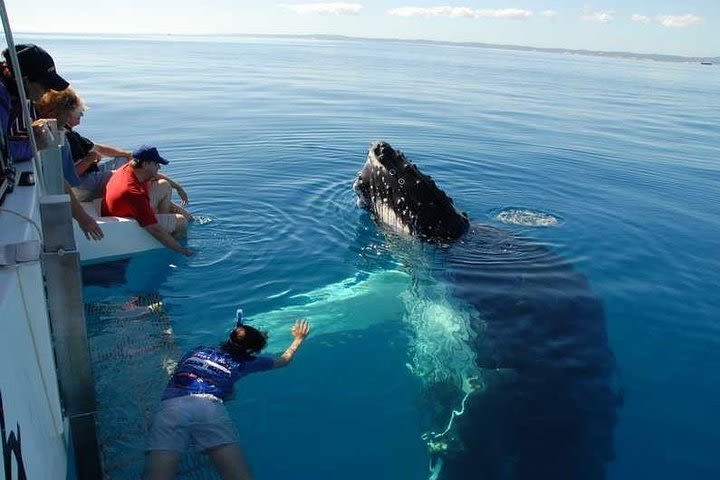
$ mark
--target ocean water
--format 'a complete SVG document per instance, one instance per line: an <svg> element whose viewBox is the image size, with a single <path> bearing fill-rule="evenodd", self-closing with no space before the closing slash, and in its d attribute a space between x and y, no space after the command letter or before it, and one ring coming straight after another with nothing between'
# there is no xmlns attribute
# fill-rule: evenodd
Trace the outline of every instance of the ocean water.
<svg viewBox="0 0 720 480"><path fill-rule="evenodd" d="M609 344L618 362L618 387L623 399L613 437L615 457L608 465L607 478L719 479L720 409L720 295L720 69L695 65L377 41L238 37L103 37L19 35L45 47L90 106L78 130L95 141L127 148L154 143L172 163L163 171L186 186L197 221L189 230L189 244L198 254L188 260L162 251L89 273L85 294L95 359L103 448L112 478L135 478L142 462L143 433L174 358L197 344L217 343L228 331L237 305L258 325L271 331L271 350L282 350L294 318L306 315L315 329L289 369L243 378L229 407L256 478L429 478L429 458L423 436L432 404L425 385L434 365L463 371L473 362L449 347L462 344L463 323L442 326L460 334L428 335L428 318L454 321L469 313L437 284L431 305L417 305L406 295L413 283L404 266L413 252L400 253L356 205L351 185L372 140L387 140L428 172L474 221L508 229L545 245L585 275L604 306ZM213 478L196 457L183 465L184 478ZM459 408L461 398L450 398L444 409Z"/></svg>

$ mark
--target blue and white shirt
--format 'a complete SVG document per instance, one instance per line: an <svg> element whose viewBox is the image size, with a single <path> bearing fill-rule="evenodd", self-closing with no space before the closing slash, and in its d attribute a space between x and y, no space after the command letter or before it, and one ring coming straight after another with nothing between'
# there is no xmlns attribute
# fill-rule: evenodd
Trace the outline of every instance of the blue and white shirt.
<svg viewBox="0 0 720 480"><path fill-rule="evenodd" d="M200 346L194 349L181 358L162 396L163 400L194 394L209 394L225 401L232 393L234 383L248 374L272 369L276 361L270 357L250 357L239 359L224 351L219 347Z"/></svg>

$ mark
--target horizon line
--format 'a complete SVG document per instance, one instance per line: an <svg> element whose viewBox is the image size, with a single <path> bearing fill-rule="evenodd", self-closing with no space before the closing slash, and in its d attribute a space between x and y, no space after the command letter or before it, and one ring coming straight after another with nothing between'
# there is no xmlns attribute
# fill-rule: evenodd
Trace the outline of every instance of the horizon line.
<svg viewBox="0 0 720 480"><path fill-rule="evenodd" d="M547 53L570 53L587 56L599 56L619 58L649 59L658 61L679 62L701 62L705 61L720 62L720 54L716 56L690 55L659 53L645 53L628 51L579 49L556 47L540 47L529 45L505 44L474 41L461 41L439 40L416 38L397 38L353 36L334 34L313 33L309 34L287 33L242 33L238 32L218 33L177 33L167 32L163 33L129 32L124 33L84 32L43 32L19 31L15 34L30 35L67 35L80 37L85 36L150 36L165 37L169 36L180 37L259 37L310 38L348 40L382 41L404 43L419 43L454 46L489 48L520 51L533 51Z"/></svg>

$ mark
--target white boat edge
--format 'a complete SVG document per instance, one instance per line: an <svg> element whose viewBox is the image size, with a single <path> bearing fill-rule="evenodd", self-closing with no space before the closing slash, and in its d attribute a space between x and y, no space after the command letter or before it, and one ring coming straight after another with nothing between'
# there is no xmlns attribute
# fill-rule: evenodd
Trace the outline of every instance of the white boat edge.
<svg viewBox="0 0 720 480"><path fill-rule="evenodd" d="M5 368L0 369L0 397L2 404L0 414L2 422L3 471L11 471L10 478L24 478L20 476L21 469L29 479L50 479L65 478L68 471L70 445L68 420L61 407L57 372L41 263L41 246L38 232L35 227L40 225L38 185L22 187L15 186L14 191L6 196L0 212L0 286L0 361ZM17 164L19 171L33 169L32 162Z"/></svg>
<svg viewBox="0 0 720 480"><path fill-rule="evenodd" d="M115 259L128 257L146 251L165 248L162 244L143 228L133 219L117 217L103 217L99 215L100 205L99 199L92 202L87 202L82 204L86 212L95 218L104 234L104 238L100 240L87 239L77 223L73 220L74 236L79 253L81 262L85 264L99 263Z"/></svg>

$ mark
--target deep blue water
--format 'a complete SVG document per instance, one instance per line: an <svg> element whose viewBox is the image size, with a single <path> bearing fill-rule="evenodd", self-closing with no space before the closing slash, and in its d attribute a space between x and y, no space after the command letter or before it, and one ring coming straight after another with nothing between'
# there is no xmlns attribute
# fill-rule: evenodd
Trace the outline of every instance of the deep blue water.
<svg viewBox="0 0 720 480"><path fill-rule="evenodd" d="M228 404L257 478L428 478L428 459L421 436L426 415L422 381L409 369L422 327L394 293L404 290L407 278L381 275L401 268L387 242L357 205L350 186L372 140L383 139L398 147L436 180L474 220L513 230L544 244L573 263L603 300L610 346L617 359L624 401L614 433L615 459L610 463L607 478L712 479L720 477L717 447L720 443L720 322L720 166L720 69L690 65L403 43L257 38L129 38L20 36L44 46L55 56L59 71L72 82L91 107L78 130L94 140L129 148L145 143L156 144L172 163L164 171L186 186L197 221L189 231L189 244L199 252L191 260L164 253L132 260L126 283L109 288L87 286L85 303L110 306L104 314L91 317L95 345L123 332L143 331L144 294L163 301L163 313L154 325L172 326L173 334L163 337L177 354L199 343L214 343L227 333L237 304L271 332L275 350L282 348L295 314L307 315L317 328L289 369L241 380L236 400ZM152 367L128 369L135 351L119 346L116 363L106 359L96 370L101 411L119 413L108 422L117 427L133 420L125 407L141 398L151 412L164 379L148 375ZM546 213L560 222L545 228L503 224L497 216L510 207ZM137 468L141 438L114 445L112 436L104 447ZM112 393L127 375L143 379L148 391ZM431 349L435 338L422 338L421 348ZM131 321L122 312L141 312ZM356 277L360 284L339 283Z"/></svg>

